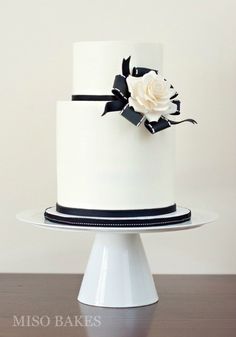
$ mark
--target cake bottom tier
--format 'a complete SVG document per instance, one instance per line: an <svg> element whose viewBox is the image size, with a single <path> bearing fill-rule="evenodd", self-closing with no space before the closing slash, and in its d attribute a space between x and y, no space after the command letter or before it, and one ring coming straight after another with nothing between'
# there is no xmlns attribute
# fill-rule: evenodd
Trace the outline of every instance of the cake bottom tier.
<svg viewBox="0 0 236 337"><path fill-rule="evenodd" d="M149 133L143 125L137 127L128 122L118 111L101 117L104 107L104 102L79 102L59 102L57 109L57 202L65 207L72 208L119 210L134 209L132 210L168 207L175 203L174 185L175 167L175 128L170 128L153 135Z"/></svg>

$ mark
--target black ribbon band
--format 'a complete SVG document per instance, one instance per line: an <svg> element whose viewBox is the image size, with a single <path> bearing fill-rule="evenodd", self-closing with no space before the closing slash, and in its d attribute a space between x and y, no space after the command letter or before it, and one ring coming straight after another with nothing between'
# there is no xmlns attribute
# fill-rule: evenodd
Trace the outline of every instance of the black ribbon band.
<svg viewBox="0 0 236 337"><path fill-rule="evenodd" d="M124 219L126 220L121 219L111 220L91 218L85 218L81 217L75 218L73 216L63 217L58 216L60 215L50 214L47 209L44 214L46 220L50 221L52 224L56 223L68 225L73 226L94 227L98 227L100 226L117 228L122 227L126 228L145 227L162 226L183 223L191 219L191 212L189 209L186 214L167 217L163 218L129 219Z"/></svg>
<svg viewBox="0 0 236 337"><path fill-rule="evenodd" d="M185 222L191 219L191 212L188 208L183 214L178 214L156 218L154 217L150 217L139 219L141 218L132 218L124 219L120 218L114 219L105 218L105 219L100 218L84 217L76 217L72 215L65 216L54 212L50 210L54 208L47 208L44 214L45 218L51 222L56 224L56 223L69 225L76 226L83 226L96 227L100 226L109 227L128 227L132 228L137 227L144 227L161 226L174 224L181 223Z"/></svg>
<svg viewBox="0 0 236 337"><path fill-rule="evenodd" d="M113 95L72 95L72 101L113 101L118 99Z"/></svg>
<svg viewBox="0 0 236 337"><path fill-rule="evenodd" d="M60 213L77 216L95 217L114 218L124 217L125 218L133 217L148 216L156 216L166 214L168 214L176 211L176 204L171 205L166 207L158 208L130 210L100 210L92 209L74 208L62 206L58 204L56 204L56 211Z"/></svg>

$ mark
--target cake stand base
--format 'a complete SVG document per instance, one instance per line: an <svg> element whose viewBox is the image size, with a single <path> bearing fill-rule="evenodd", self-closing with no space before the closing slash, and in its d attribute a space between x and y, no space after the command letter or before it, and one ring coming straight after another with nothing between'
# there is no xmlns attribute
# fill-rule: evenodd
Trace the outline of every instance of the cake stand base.
<svg viewBox="0 0 236 337"><path fill-rule="evenodd" d="M176 224L157 226L143 227L131 227L79 226L65 225L52 222L45 219L43 210L30 210L19 213L16 217L21 221L36 225L40 227L56 231L76 232L87 231L96 232L95 240L93 246L78 297L79 301L85 304L96 306L105 307L123 308L149 305L158 301L158 297L146 257L140 236L141 233L155 233L179 231L196 228L216 220L217 216L213 213L202 211L192 211L192 219L186 222Z"/></svg>
<svg viewBox="0 0 236 337"><path fill-rule="evenodd" d="M139 233L129 233L125 234L104 232L102 233L97 233L95 239L79 293L78 300L83 303L91 305L107 307L132 307L148 305L158 301L158 297L145 253Z"/></svg>

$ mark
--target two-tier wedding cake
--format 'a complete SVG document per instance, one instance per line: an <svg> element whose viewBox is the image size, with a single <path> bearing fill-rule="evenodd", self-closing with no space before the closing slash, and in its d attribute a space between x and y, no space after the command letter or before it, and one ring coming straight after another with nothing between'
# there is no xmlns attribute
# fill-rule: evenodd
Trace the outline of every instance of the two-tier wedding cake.
<svg viewBox="0 0 236 337"><path fill-rule="evenodd" d="M57 202L55 207L48 208L45 212L46 219L53 222L83 226L149 226L175 223L187 221L191 216L190 210L176 205L174 189L175 154L175 125L185 121L196 122L191 119L179 121L177 116L180 112L180 103L177 92L169 80L165 79L162 69L162 45L154 43L105 42L79 42L74 44L73 88L72 101L58 102L57 107Z"/></svg>

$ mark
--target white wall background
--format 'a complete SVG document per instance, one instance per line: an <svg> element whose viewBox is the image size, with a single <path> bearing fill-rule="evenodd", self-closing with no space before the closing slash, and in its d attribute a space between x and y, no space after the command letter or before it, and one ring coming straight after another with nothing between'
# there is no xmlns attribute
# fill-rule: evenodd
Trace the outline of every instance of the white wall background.
<svg viewBox="0 0 236 337"><path fill-rule="evenodd" d="M146 0L142 2L124 0L120 1L40 0L1 1L0 6L0 148L0 272L84 272L94 234L58 232L40 229L17 221L14 214L24 209L44 208L56 202L55 158L55 109L57 100L70 99L72 83L72 43L81 40L127 40L159 41L165 44L165 74L180 91L183 103L183 115L195 118L199 123L197 127L187 125L179 126L177 133L177 199L179 204L217 211L220 215L219 221L202 228L184 232L144 235L143 240L153 273L236 273L236 223L234 210L236 199L236 149L235 135L236 121L236 100L235 96L236 84L235 62L236 58L235 21L236 4L234 0L174 1Z"/></svg>

